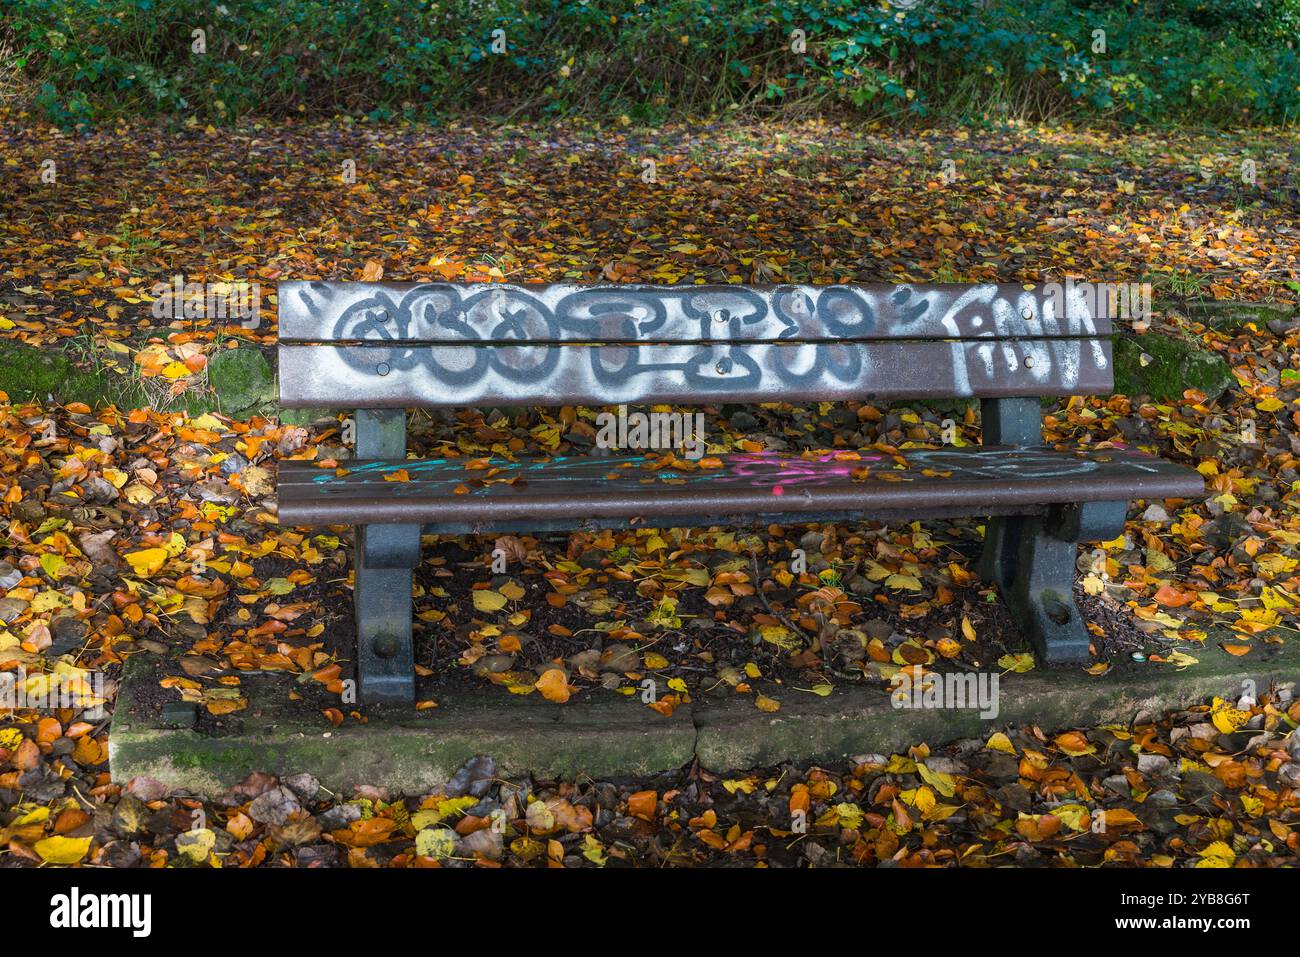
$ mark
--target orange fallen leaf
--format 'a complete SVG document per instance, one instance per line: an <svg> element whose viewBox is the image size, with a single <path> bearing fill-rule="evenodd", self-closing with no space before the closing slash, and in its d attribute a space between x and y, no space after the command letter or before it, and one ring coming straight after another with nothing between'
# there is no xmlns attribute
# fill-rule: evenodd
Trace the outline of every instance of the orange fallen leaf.
<svg viewBox="0 0 1300 957"><path fill-rule="evenodd" d="M629 796L628 800L629 814L647 821L653 821L657 805L657 792L653 790L643 790Z"/></svg>
<svg viewBox="0 0 1300 957"><path fill-rule="evenodd" d="M555 703L566 703L570 697L570 689L564 671L558 667L552 667L543 672L536 683L536 687L546 699Z"/></svg>

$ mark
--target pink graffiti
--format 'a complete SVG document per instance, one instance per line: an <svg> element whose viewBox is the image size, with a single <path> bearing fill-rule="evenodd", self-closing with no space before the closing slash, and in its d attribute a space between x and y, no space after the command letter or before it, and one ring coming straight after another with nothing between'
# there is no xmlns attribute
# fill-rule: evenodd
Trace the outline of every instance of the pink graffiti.
<svg viewBox="0 0 1300 957"><path fill-rule="evenodd" d="M729 470L732 476L751 479L750 485L755 487L770 486L772 496L784 495L786 486L830 484L851 479L853 472L867 464L886 460L885 455L857 453L858 458L841 460L838 453L828 453L812 458L796 458L773 450L754 453L740 453L728 457Z"/></svg>

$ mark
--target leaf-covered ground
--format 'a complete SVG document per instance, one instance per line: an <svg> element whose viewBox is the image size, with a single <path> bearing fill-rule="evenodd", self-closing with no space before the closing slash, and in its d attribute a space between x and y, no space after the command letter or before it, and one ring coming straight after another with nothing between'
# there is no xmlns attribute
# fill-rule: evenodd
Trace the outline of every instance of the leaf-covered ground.
<svg viewBox="0 0 1300 957"><path fill-rule="evenodd" d="M1124 535L1080 559L1080 590L1095 638L1094 681L1114 669L1192 667L1211 654L1262 657L1295 635L1300 531L1296 516L1300 332L1251 326L1213 330L1187 319L1188 298L1296 299L1300 249L1294 188L1262 162L1255 187L1239 181L1245 156L1296 157L1295 137L1178 138L1062 130L870 135L817 125L634 130L251 127L234 131L138 128L67 138L10 117L1 129L8 200L0 231L0 334L166 383L152 409L46 404L0 405L5 540L0 551L0 668L40 685L76 682L79 668L115 674L127 654L163 655L169 675L159 697L195 701L211 725L244 708L243 684L266 670L313 677L328 701L316 710L323 728L364 717L346 697L350 628L348 530L280 528L275 519L274 474L281 459L342 460L340 425L166 411L168 401L200 387L208 357L237 337L273 343L274 281L280 278L687 281L965 281L1074 276L1157 282L1155 330L1181 328L1226 358L1239 383L1222 397L1068 399L1047 412L1049 438L1092 445L1121 440L1199 469L1209 483L1204 501L1136 504ZM1262 689L1257 701L1205 703L1132 729L1009 730L1010 736L831 765L710 774L697 768L635 783L501 782L480 766L440 796L318 795L309 781L252 780L214 806L162 794L146 781L123 793L106 781L106 725L68 713L0 722L0 864L47 861L376 864L475 859L571 863L756 862L1271 864L1295 861L1296 704ZM469 682L565 704L583 696L626 695L626 707L668 710L692 695L727 688L765 710L848 683L879 692L901 667L1017 672L1033 665L995 592L973 574L981 523L659 530L426 542L416 602L422 704L435 722L439 686ZM975 410L838 404L707 409L709 451L939 446L943 419L956 418L963 443L979 441ZM595 409L471 411L412 419L413 449L473 460L491 452L559 453L591 446ZM258 329L152 318L148 290L179 272L189 281L261 281L264 320ZM648 706L637 691L648 675L668 691ZM510 555L508 574L492 573L494 547ZM789 564L796 545L811 558L803 574ZM45 158L56 160L57 183L39 181ZM792 832L791 810L807 812L808 832ZM339 181L347 158L357 162L357 184Z"/></svg>

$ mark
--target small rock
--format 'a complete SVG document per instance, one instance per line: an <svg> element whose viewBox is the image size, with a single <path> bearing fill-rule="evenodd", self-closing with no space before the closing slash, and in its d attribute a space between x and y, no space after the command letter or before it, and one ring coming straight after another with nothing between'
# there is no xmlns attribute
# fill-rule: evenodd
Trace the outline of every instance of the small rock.
<svg viewBox="0 0 1300 957"><path fill-rule="evenodd" d="M297 798L289 788L281 786L264 793L252 801L248 813L252 819L261 823L282 827L292 815L302 810Z"/></svg>
<svg viewBox="0 0 1300 957"><path fill-rule="evenodd" d="M1173 792L1167 789L1159 789L1151 792L1147 797L1146 803L1152 805L1160 807L1171 807L1176 806L1179 802L1177 795Z"/></svg>
<svg viewBox="0 0 1300 957"><path fill-rule="evenodd" d="M220 468L223 474L229 476L237 474L244 470L249 464L247 460L237 452L229 454L220 464Z"/></svg>
<svg viewBox="0 0 1300 957"><path fill-rule="evenodd" d="M0 590L9 590L17 586L24 576L22 572L6 560L0 563Z"/></svg>
<svg viewBox="0 0 1300 957"><path fill-rule="evenodd" d="M752 414L743 410L739 410L729 415L728 424L732 430L741 433L748 433L759 427L759 420Z"/></svg>
<svg viewBox="0 0 1300 957"><path fill-rule="evenodd" d="M1170 767L1169 758L1156 754L1143 753L1138 755L1137 764L1139 772L1145 775L1152 775L1156 777L1163 777L1168 774Z"/></svg>
<svg viewBox="0 0 1300 957"><path fill-rule="evenodd" d="M321 790L319 781L309 773L303 772L284 778L284 785L290 788L299 799L304 802L313 802Z"/></svg>
<svg viewBox="0 0 1300 957"><path fill-rule="evenodd" d="M1159 523L1164 523L1169 521L1169 516L1166 510L1160 504L1151 504L1144 512L1142 516L1143 521Z"/></svg>
<svg viewBox="0 0 1300 957"><path fill-rule="evenodd" d="M372 802L382 802L387 803L390 799L389 790L384 787L364 784L360 784L353 787L353 799L361 799L368 800Z"/></svg>
<svg viewBox="0 0 1300 957"><path fill-rule="evenodd" d="M1122 774L1117 774L1106 777L1102 783L1109 790L1120 795L1129 796L1131 789L1130 784L1126 776Z"/></svg>
<svg viewBox="0 0 1300 957"><path fill-rule="evenodd" d="M345 828L351 823L361 818L362 811L358 805L350 803L346 803L338 805L334 805L317 815L316 819L322 830L331 831Z"/></svg>

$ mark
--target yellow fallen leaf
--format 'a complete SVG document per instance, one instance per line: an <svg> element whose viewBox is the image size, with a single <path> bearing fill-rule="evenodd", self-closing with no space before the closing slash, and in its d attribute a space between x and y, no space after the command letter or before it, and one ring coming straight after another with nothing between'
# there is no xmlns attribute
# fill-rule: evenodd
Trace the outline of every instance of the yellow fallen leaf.
<svg viewBox="0 0 1300 957"><path fill-rule="evenodd" d="M1000 657L997 663L1000 668L1016 673L1024 673L1033 669L1035 665L1034 656L1029 653L1009 654Z"/></svg>
<svg viewBox="0 0 1300 957"><path fill-rule="evenodd" d="M999 731L990 736L985 747L991 750L999 751L1013 755L1017 753L1015 748L1008 736L1004 733Z"/></svg>
<svg viewBox="0 0 1300 957"><path fill-rule="evenodd" d="M914 576L899 574L890 574L885 581L886 588L914 591L919 591L922 587L920 579Z"/></svg>
<svg viewBox="0 0 1300 957"><path fill-rule="evenodd" d="M473 590L472 597L473 606L477 610L483 612L490 612L498 610L506 604L507 597L499 592L485 589Z"/></svg>
<svg viewBox="0 0 1300 957"><path fill-rule="evenodd" d="M762 695L759 695L755 700L755 704L758 709L765 712L773 713L779 710L781 706L779 702L775 700Z"/></svg>
<svg viewBox="0 0 1300 957"><path fill-rule="evenodd" d="M176 841L177 852L195 864L201 864L206 862L216 842L216 836L214 832L206 828L188 831L178 837Z"/></svg>
<svg viewBox="0 0 1300 957"><path fill-rule="evenodd" d="M950 774L929 769L923 762L917 762L917 772L927 784L945 797L951 797L955 794L956 779Z"/></svg>
<svg viewBox="0 0 1300 957"><path fill-rule="evenodd" d="M421 856L442 860L452 856L457 838L456 833L449 828L443 827L430 827L419 830L416 835L415 845L416 853Z"/></svg>
<svg viewBox="0 0 1300 957"><path fill-rule="evenodd" d="M168 552L162 548L149 548L132 552L128 552L124 556L136 574L145 577L152 576L162 569L168 558Z"/></svg>
<svg viewBox="0 0 1300 957"><path fill-rule="evenodd" d="M88 852L92 840L90 837L74 838L59 835L37 841L34 846L36 853L47 863L69 865L81 861Z"/></svg>
<svg viewBox="0 0 1300 957"><path fill-rule="evenodd" d="M1204 859L1199 866L1230 866L1236 859L1235 853L1227 842L1215 841L1197 853Z"/></svg>
<svg viewBox="0 0 1300 957"><path fill-rule="evenodd" d="M1228 734L1233 733L1245 724L1250 718L1250 712L1237 709L1222 699L1215 697L1212 702L1211 721L1221 733Z"/></svg>

